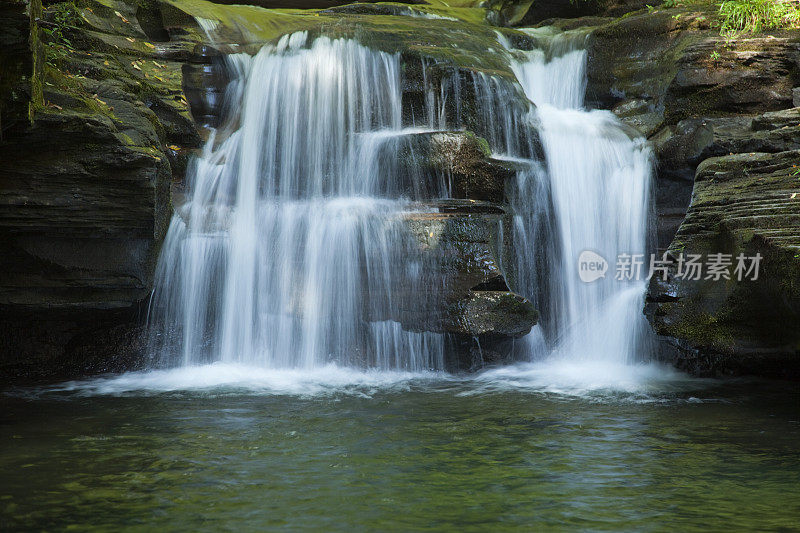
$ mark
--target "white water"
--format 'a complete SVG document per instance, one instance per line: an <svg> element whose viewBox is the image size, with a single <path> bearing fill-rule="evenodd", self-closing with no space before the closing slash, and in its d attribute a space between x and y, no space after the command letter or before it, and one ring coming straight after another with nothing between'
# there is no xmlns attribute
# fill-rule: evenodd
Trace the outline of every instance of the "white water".
<svg viewBox="0 0 800 533"><path fill-rule="evenodd" d="M647 338L648 327L642 314L644 281L627 283L614 279L617 254L646 254L650 183L652 169L650 152L642 138L631 137L612 113L582 109L586 85L586 51L581 48L584 35L564 33L553 36L536 29L532 34L543 43L543 49L525 53L525 57L512 61L512 67L526 94L537 106L536 114L547 167L519 173L516 199L515 241L520 253L520 291L531 297L536 297L543 312L542 328L545 334L529 338L534 356L549 352L558 361L587 361L612 367L634 362L638 356L648 351ZM591 283L582 282L578 275L578 258L583 250L595 251L608 261L609 269L605 277ZM547 250L548 260L541 261L542 250Z"/></svg>
<svg viewBox="0 0 800 533"><path fill-rule="evenodd" d="M423 297L415 244L402 222L402 216L414 207L408 202L430 186L417 183L397 183L392 141L401 131L401 99L399 57L365 48L353 40L318 38L309 47L304 32L284 37L275 47L266 47L254 57L239 55L229 59L238 76L228 89L229 118L224 140L210 139L190 178L188 201L173 218L161 256L151 314L155 350L167 356L166 365L194 365L212 362L236 363L268 368L317 368L332 361L344 366L417 371L443 368L443 336L406 331L392 319L399 287Z"/></svg>
<svg viewBox="0 0 800 533"><path fill-rule="evenodd" d="M714 384L714 380L691 378L672 369L654 365L629 365L555 360L547 363L505 366L472 375L457 376L436 372L410 372L394 370L360 369L329 364L311 368L268 368L232 363L219 363L102 376L45 387L15 389L6 393L36 399L47 395L108 396L125 396L158 395L166 393L186 393L206 396L247 394L310 397L336 397L343 395L370 397L377 393L401 393L409 391L442 392L464 396L501 393L508 391L542 393L567 398L604 402L632 401L639 403L674 401L674 393L701 390Z"/></svg>
<svg viewBox="0 0 800 533"><path fill-rule="evenodd" d="M255 56L232 55L229 66L239 75L228 88L228 125L210 139L192 174L188 201L172 221L159 266L151 316L155 350L166 355L163 365L184 367L104 380L96 390L166 390L230 386L234 383L279 394L321 391L364 385L384 386L430 376L424 371L444 368L444 336L407 331L391 317L401 294L425 295L431 282L402 219L405 214L421 208L412 201L449 196L448 180L400 172L396 156L402 135L399 57L370 50L351 40L319 38L309 45L305 33L290 35ZM643 339L647 327L641 313L643 284L626 284L612 279L616 254L645 252L651 158L642 139L630 138L611 112L583 110L586 53L574 37L539 35L544 47L518 58L512 66L526 95L539 107L533 117L513 108L515 85L485 74L473 74L472 85L485 136L496 155L528 164L530 170L520 172L512 198L517 259L517 291L537 300L542 322L526 340L528 355L536 362L483 373L474 379L479 388L519 387L578 394L598 389L641 390L669 378L659 367L629 364L647 348ZM455 79L436 93L428 91L426 116L417 121L431 128L461 127L461 82ZM602 254L612 265L606 279L584 285L577 276L577 255L586 248ZM546 161L536 162L532 122L538 129Z"/></svg>

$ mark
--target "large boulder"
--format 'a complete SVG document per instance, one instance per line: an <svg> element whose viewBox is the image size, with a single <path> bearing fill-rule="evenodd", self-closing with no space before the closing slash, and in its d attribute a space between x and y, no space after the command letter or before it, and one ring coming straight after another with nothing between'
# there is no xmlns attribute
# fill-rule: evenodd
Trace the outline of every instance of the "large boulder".
<svg viewBox="0 0 800 533"><path fill-rule="evenodd" d="M800 259L800 187L797 170L800 159L800 150L779 153L746 153L710 158L700 164L688 213L667 253L676 261L666 281L654 279L651 284L647 313L656 331L674 350L667 351L665 357L679 366L698 374L753 374L800 379ZM709 279L705 272L700 279L687 279L678 272L677 259L698 253L706 263L720 252L733 262L730 268L731 279ZM739 254L747 258L761 256L757 278L754 271L740 280L734 272Z"/></svg>
<svg viewBox="0 0 800 533"><path fill-rule="evenodd" d="M505 202L506 183L516 175L516 168L508 162L492 158L487 142L470 131L432 131L434 132L412 133L401 137L390 147L397 152L401 163L396 180L400 183L425 181L436 185L439 194L458 199L468 199L499 203Z"/></svg>
<svg viewBox="0 0 800 533"><path fill-rule="evenodd" d="M470 200L446 200L435 203L435 211L409 215L406 222L422 250L423 264L427 265L427 277L435 282L426 284L423 296L417 292L404 294L403 287L397 287L400 303L393 318L412 330L444 333L451 339L451 350L448 356L448 366L453 369L474 369L486 364L510 359L514 356L513 341L529 333L538 320L538 313L531 302L509 290L508 270L502 267L511 262L514 252L508 236L511 222L509 213L500 205Z"/></svg>

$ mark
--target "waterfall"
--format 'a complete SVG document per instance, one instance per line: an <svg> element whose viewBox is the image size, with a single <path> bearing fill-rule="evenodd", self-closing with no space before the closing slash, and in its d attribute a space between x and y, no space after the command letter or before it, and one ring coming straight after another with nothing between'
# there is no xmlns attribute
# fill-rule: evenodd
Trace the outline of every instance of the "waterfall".
<svg viewBox="0 0 800 533"><path fill-rule="evenodd" d="M310 43L303 32L285 36L275 45L266 47L253 57L243 54L228 57L229 66L236 74L228 89L226 126L211 136L191 171L186 202L173 217L159 262L149 321L154 352L164 354L164 366L225 362L273 368L313 368L329 363L366 368L418 370L443 368L443 335L405 330L391 315L403 297L423 298L430 283L415 243L402 217L422 208L413 201L447 194L415 179L397 180L395 139L401 132L401 82L399 56L371 50L352 40L321 37Z"/></svg>
<svg viewBox="0 0 800 533"><path fill-rule="evenodd" d="M433 309L431 288L441 286L435 258L422 252L406 221L408 216L432 211L421 202L451 196L449 176L415 169L408 151L408 134L423 131L403 129L400 55L371 50L350 39L315 38L300 32L285 36L253 56L236 53L225 58L232 76L226 95L223 125L212 133L188 174L186 202L176 208L160 257L149 317L152 348L163 366L186 366L221 362L280 369L319 368L330 363L348 367L414 371L444 368L446 338L443 334L409 330L399 320L398 309ZM517 253L516 264L501 267L514 270L514 289L537 302L543 318L523 347L531 357L555 353L558 357L624 362L640 351L646 324L641 314L643 284L615 281L613 267L618 253L645 253L651 157L643 140L629 134L610 112L583 110L586 54L574 34L533 35L542 46L530 52L513 51L512 69L519 82L477 71L463 79L457 71L436 87L425 77L425 116L415 119L428 130L466 127L486 138L496 157L515 160L522 169L509 193L514 213L513 237ZM590 284L578 280L578 257L584 249L604 256L611 266L607 276ZM462 114L461 96L474 98L474 116ZM528 107L525 96L537 105Z"/></svg>
<svg viewBox="0 0 800 533"><path fill-rule="evenodd" d="M545 30L531 30L531 36L540 43L539 49L528 52L515 51L511 66L526 94L537 106L533 120L537 122L545 160L543 165L532 165L530 171L520 172L512 201L515 211L515 245L519 252L517 290L536 300L543 314L542 331L529 337L533 355L551 353L563 360L620 363L630 363L647 348L647 325L642 313L646 263L640 280L627 282L614 279L618 254L645 254L648 243L647 233L650 201L651 154L643 139L630 134L611 112L584 109L587 51L581 47L586 34L575 32L553 34ZM591 282L580 281L578 260L583 251L592 251L609 262L606 276Z"/></svg>

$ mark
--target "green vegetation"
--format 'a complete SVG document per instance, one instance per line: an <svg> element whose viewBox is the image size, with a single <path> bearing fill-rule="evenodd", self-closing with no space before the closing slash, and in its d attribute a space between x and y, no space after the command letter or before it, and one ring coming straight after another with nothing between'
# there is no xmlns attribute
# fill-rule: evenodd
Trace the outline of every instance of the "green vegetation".
<svg viewBox="0 0 800 533"><path fill-rule="evenodd" d="M60 61L66 54L74 49L73 43L68 36L71 29L77 26L82 19L75 5L69 2L55 4L45 12L45 20L40 23L40 29L45 42L50 46L46 46L46 64L53 68L58 68Z"/></svg>
<svg viewBox="0 0 800 533"><path fill-rule="evenodd" d="M42 32L48 37L48 41L66 45L71 47L72 43L66 36L65 32L71 27L76 26L80 21L80 15L76 7L70 3L59 3L49 10L48 15L52 17L52 22L47 22L42 25Z"/></svg>
<svg viewBox="0 0 800 533"><path fill-rule="evenodd" d="M720 5L721 25L721 34L728 34L742 31L754 33L769 29L796 27L800 27L800 0L726 0Z"/></svg>

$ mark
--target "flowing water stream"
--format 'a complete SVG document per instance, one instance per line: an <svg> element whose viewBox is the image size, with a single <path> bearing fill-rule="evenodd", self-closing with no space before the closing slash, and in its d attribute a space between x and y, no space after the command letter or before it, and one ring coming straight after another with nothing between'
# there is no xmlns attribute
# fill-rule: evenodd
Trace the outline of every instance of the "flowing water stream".
<svg viewBox="0 0 800 533"><path fill-rule="evenodd" d="M647 252L650 209L651 154L644 139L628 131L611 112L584 109L587 51L582 47L587 35L583 32L552 33L550 27L529 32L540 44L540 48L527 52L516 52L512 67L526 94L536 105L535 116L545 156L544 166L519 173L514 205L515 213L515 245L520 251L518 265L522 293L536 300L539 308L543 310L542 333L530 336L531 351L540 357L546 353L553 362L585 364L587 373L594 373L601 367L607 375L610 368L621 369L623 376L627 367L640 361L650 350L647 324L642 312L646 271L640 280L627 281L616 279L615 266L620 254L644 256ZM608 262L608 271L604 277L585 282L579 276L581 253L587 251L596 253Z"/></svg>
<svg viewBox="0 0 800 533"><path fill-rule="evenodd" d="M154 348L168 366L224 362L271 368L315 368L332 361L343 366L417 371L442 368L443 337L438 334L403 330L397 322L382 319L391 313L397 286L425 294L415 255L411 236L402 224L402 216L415 209L410 203L431 187L427 183L398 183L397 159L391 142L402 133L400 57L370 50L353 40L320 38L308 44L306 32L286 36L275 46L266 47L253 57L242 55L229 59L239 67L227 95L233 110L225 140L211 139L195 168L186 204L173 219L161 257L151 315L151 329L156 335ZM446 191L434 190L434 197L446 195Z"/></svg>

